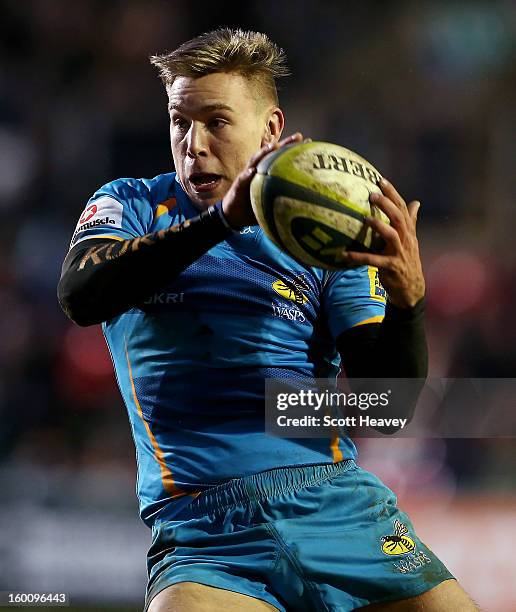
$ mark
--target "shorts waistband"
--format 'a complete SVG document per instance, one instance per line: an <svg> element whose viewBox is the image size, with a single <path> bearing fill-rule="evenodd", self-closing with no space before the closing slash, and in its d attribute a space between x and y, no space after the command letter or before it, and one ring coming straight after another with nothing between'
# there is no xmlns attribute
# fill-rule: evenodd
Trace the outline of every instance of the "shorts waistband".
<svg viewBox="0 0 516 612"><path fill-rule="evenodd" d="M223 511L229 507L280 495L287 492L313 485L343 473L355 466L354 460L350 459L330 464L323 464L277 468L232 480L204 491L189 504L189 512L196 514L203 514L215 511Z"/></svg>

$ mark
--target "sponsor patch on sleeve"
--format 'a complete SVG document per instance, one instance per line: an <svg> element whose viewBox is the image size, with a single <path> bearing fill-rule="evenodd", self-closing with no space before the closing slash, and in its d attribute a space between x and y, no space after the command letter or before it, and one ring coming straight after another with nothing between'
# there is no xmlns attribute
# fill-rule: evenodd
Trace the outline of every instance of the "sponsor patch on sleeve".
<svg viewBox="0 0 516 612"><path fill-rule="evenodd" d="M123 205L115 199L109 196L103 196L86 206L80 217L73 235L70 246L74 246L81 238L83 233L89 230L94 229L111 230L115 228L122 228Z"/></svg>
<svg viewBox="0 0 516 612"><path fill-rule="evenodd" d="M368 273L370 289L370 297L381 302L386 303L386 294L385 290L381 284L379 278L378 269L372 266L368 266Z"/></svg>

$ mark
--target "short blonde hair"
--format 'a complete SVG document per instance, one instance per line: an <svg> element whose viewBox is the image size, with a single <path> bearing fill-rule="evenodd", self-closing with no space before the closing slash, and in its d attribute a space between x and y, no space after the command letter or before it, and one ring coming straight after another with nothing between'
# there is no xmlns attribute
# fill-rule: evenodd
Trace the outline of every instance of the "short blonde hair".
<svg viewBox="0 0 516 612"><path fill-rule="evenodd" d="M224 72L240 74L261 85L274 104L278 104L276 79L289 75L284 51L262 33L240 29L220 28L201 35L186 42L172 52L151 57L150 62L159 69L159 73L165 87L171 85L178 76L198 78L215 72Z"/></svg>

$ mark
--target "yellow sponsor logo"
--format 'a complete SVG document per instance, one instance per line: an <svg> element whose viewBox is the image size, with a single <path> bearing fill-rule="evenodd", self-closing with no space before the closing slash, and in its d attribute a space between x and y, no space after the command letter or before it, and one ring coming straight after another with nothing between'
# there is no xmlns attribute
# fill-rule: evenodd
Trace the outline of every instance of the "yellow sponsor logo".
<svg viewBox="0 0 516 612"><path fill-rule="evenodd" d="M302 289L299 285L299 283L289 282L281 279L277 279L272 285L272 287L276 293L277 293L281 296L298 304L303 304L308 300Z"/></svg>
<svg viewBox="0 0 516 612"><path fill-rule="evenodd" d="M384 553L391 556L396 555L408 554L414 551L416 546L414 541L408 534L407 526L396 519L394 526L394 534L383 536L381 539L382 544L381 548Z"/></svg>
<svg viewBox="0 0 516 612"><path fill-rule="evenodd" d="M385 290L381 284L379 278L378 269L372 266L368 266L368 274L370 286L370 297L381 302L386 302L386 294Z"/></svg>

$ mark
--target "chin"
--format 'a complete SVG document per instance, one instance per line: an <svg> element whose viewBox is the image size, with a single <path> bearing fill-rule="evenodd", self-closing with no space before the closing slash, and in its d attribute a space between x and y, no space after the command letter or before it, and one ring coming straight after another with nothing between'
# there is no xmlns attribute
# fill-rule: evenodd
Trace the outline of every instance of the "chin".
<svg viewBox="0 0 516 612"><path fill-rule="evenodd" d="M204 197L200 197L199 194L188 194L191 201L197 208L205 210L216 203L221 200L223 196L217 197L219 196L213 196L208 194Z"/></svg>
<svg viewBox="0 0 516 612"><path fill-rule="evenodd" d="M211 206L222 200L224 196L227 193L227 189L218 189L213 192L208 192L203 194L195 193L187 193L188 197L189 197L193 204L199 208L206 209Z"/></svg>

